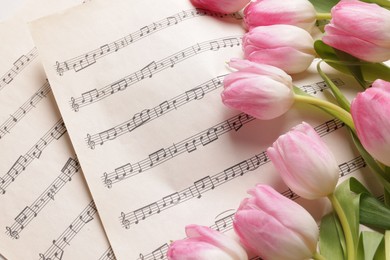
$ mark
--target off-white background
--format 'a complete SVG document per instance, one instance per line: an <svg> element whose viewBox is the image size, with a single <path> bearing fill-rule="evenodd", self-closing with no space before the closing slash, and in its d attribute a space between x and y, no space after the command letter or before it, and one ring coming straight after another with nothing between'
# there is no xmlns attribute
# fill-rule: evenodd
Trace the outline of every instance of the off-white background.
<svg viewBox="0 0 390 260"><path fill-rule="evenodd" d="M20 8L25 0L0 0L0 21L2 21L12 16L18 8ZM6 259L2 257L1 252L0 253L0 260L4 260ZM1 49L1 44L0 47Z"/></svg>

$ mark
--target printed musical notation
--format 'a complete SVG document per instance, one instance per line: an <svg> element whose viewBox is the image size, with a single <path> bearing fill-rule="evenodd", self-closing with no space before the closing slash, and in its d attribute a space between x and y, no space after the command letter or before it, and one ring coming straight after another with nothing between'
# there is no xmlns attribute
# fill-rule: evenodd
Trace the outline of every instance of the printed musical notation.
<svg viewBox="0 0 390 260"><path fill-rule="evenodd" d="M207 94L221 87L222 85L222 81L225 75L222 75L205 82L173 98L164 101L158 105L152 108L143 110L133 115L131 119L124 122L112 128L96 134L91 135L87 134L86 143L92 149L94 149L96 145L102 145L106 142L113 140L124 134L129 133L151 121L167 113L177 109L182 106L192 101L200 100Z"/></svg>
<svg viewBox="0 0 390 260"><path fill-rule="evenodd" d="M166 148L162 148L152 153L145 159L133 164L129 163L115 169L115 171L111 173L104 173L102 177L103 184L111 189L113 184L119 182L148 170L185 152L191 153L197 150L201 146L205 146L217 140L221 136L233 130L237 131L244 125L254 120L254 117L248 115L243 113L241 113L216 125L197 134Z"/></svg>
<svg viewBox="0 0 390 260"><path fill-rule="evenodd" d="M126 214L122 212L120 218L121 225L128 230L132 224L137 224L141 221L155 214L184 202L193 198L201 198L202 194L228 182L240 176L242 176L246 173L255 170L262 165L270 161L265 152L263 152L228 168L223 171L211 176L207 176L196 181L195 181L193 185L185 189L166 196L159 200L148 205Z"/></svg>
<svg viewBox="0 0 390 260"><path fill-rule="evenodd" d="M214 189L219 186L224 184L249 172L254 170L270 161L265 151L259 153L224 170L216 174L207 176L195 181L193 185L182 190L168 195L159 200L128 213L122 212L119 218L122 226L126 229L129 229L132 224L139 224L139 222L144 220L167 209L194 198L201 198L203 194ZM329 134L344 126L344 124L340 124L338 119L333 119L315 127L316 132L321 136ZM347 168L350 172L353 167L354 170L361 166L360 164L356 166L350 166L349 163L345 163L339 166L343 174ZM328 127L329 123L331 123L332 127ZM333 127L333 123L337 127Z"/></svg>
<svg viewBox="0 0 390 260"><path fill-rule="evenodd" d="M168 68L173 68L176 64L199 54L210 51L217 51L223 48L232 47L241 45L241 36L230 36L227 37L216 39L196 44L176 53L161 60L151 62L141 69L123 78L100 89L95 89L82 93L81 96L76 98L72 97L69 103L73 111L78 112L83 107L90 105L116 93L126 90L128 87L145 79L150 78L154 75Z"/></svg>
<svg viewBox="0 0 390 260"><path fill-rule="evenodd" d="M78 172L80 168L77 158L69 158L61 170L61 173L44 191L30 206L26 206L15 218L15 222L9 227L6 227L7 233L12 239L18 239L21 233L30 223L44 208L50 201L54 201L56 196L66 183L71 181L74 174Z"/></svg>
<svg viewBox="0 0 390 260"><path fill-rule="evenodd" d="M109 247L98 260L116 260L116 258L113 251L111 247Z"/></svg>
<svg viewBox="0 0 390 260"><path fill-rule="evenodd" d="M223 217L216 219L213 225L210 226L211 229L221 232L227 232L233 228L233 224L234 216L235 212L227 215ZM151 252L152 253L144 254L140 253L138 260L150 260L167 259L166 254L169 246L166 242L164 244ZM366 166L360 162L364 161L361 156L359 156L349 161L344 163L348 165L358 165L358 167L355 167L353 170L347 171L341 166L342 164L339 165L340 172L340 176L344 176ZM299 196L291 191L292 190L288 189L280 193L291 200L295 200L299 198ZM257 256L251 259L259 259Z"/></svg>
<svg viewBox="0 0 390 260"><path fill-rule="evenodd" d="M95 149L96 145L102 145L105 143L113 140L124 134L129 133L151 121L167 113L177 109L182 106L192 101L199 100L212 91L217 89L222 86L222 82L225 75L221 75L201 84L196 87L185 92L173 98L164 101L158 105L152 108L143 110L133 115L131 119L109 129L93 135L87 134L85 141L89 148ZM321 92L329 87L322 81L316 83L299 87L309 94L316 94L317 90ZM333 82L339 86L345 84L339 79L334 79Z"/></svg>
<svg viewBox="0 0 390 260"><path fill-rule="evenodd" d="M92 200L88 205L75 219L57 239L52 241L52 245L46 251L44 254L40 253L39 256L40 260L49 260L56 259L61 260L64 254L65 247L70 245L71 240L82 230L84 226L94 219L94 215L96 214L97 210L95 205Z"/></svg>
<svg viewBox="0 0 390 260"><path fill-rule="evenodd" d="M324 90L329 88L325 81L321 81L316 83L307 85L299 86L299 88L308 94L316 94L319 92L323 92ZM335 85L339 87L344 85L345 84L341 79L335 78L336 79L331 79L331 80Z"/></svg>
<svg viewBox="0 0 390 260"><path fill-rule="evenodd" d="M36 92L20 107L0 126L0 139L2 139L5 135L10 133L10 131L16 124L20 122L23 117L34 108L35 108L37 104L51 92L51 88L48 81L46 81L44 85Z"/></svg>
<svg viewBox="0 0 390 260"><path fill-rule="evenodd" d="M25 171L28 165L35 159L39 159L43 151L53 140L57 140L67 132L65 125L62 119L61 119L35 144L33 146L26 154L20 156L4 176L0 178L0 194L6 194L6 189L10 184L14 182L17 177L24 171Z"/></svg>
<svg viewBox="0 0 390 260"><path fill-rule="evenodd" d="M138 30L110 43L103 45L98 48L68 60L61 62L57 61L54 67L58 75L63 76L64 73L70 70L74 70L74 72L78 72L93 65L100 59L108 55L115 53L137 41L147 37L154 33L172 26L192 18L204 16L212 16L222 18L233 18L239 20L243 19L241 15L237 13L229 14L223 14L200 9L190 9L170 16L142 27Z"/></svg>
<svg viewBox="0 0 390 260"><path fill-rule="evenodd" d="M23 55L14 62L12 68L3 75L0 82L0 90L2 90L6 85L10 84L17 75L29 64L38 56L38 53L37 48L34 47L31 51L24 55Z"/></svg>

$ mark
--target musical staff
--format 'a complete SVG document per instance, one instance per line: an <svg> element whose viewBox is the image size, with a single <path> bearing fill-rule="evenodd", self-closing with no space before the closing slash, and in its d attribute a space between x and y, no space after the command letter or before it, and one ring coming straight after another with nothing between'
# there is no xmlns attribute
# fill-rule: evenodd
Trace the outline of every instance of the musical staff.
<svg viewBox="0 0 390 260"><path fill-rule="evenodd" d="M113 251L111 247L109 247L98 260L116 260L116 258Z"/></svg>
<svg viewBox="0 0 390 260"><path fill-rule="evenodd" d="M104 173L102 177L103 184L110 189L113 184L134 176L148 170L185 152L191 153L199 148L197 147L205 146L217 140L220 136L233 130L237 131L244 125L254 120L256 118L243 113L241 113L216 125L197 134L166 148L162 148L152 153L145 159L133 164L129 163L115 169L115 171L110 173Z"/></svg>
<svg viewBox="0 0 390 260"><path fill-rule="evenodd" d="M210 226L210 228L220 232L227 232L233 228L233 224L234 216L235 212L221 218L216 219L213 225ZM144 254L140 253L138 260L150 260L167 259L166 253L167 253L169 246L166 242L164 244L151 252L152 253ZM354 168L353 172L361 168L365 167L365 164L357 163L363 160L361 156L359 156L345 163L350 164L359 165L360 168ZM281 194L290 199L295 200L300 197L294 193L289 189L285 191L281 192ZM352 173L352 171L346 171L339 165L340 172L340 176L344 176L348 174ZM255 257L254 259L259 259L261 258Z"/></svg>
<svg viewBox="0 0 390 260"><path fill-rule="evenodd" d="M39 139L37 143L33 145L33 147L25 154L20 156L4 176L0 178L0 194L6 194L6 189L10 184L14 182L17 177L24 171L25 171L27 167L30 163L36 159L39 159L42 154L43 150L54 140L58 140L62 135L66 133L65 125L62 119L60 119L43 137Z"/></svg>
<svg viewBox="0 0 390 260"><path fill-rule="evenodd" d="M37 48L34 47L31 51L24 55L23 55L14 62L12 68L5 73L1 78L0 85L0 90L2 90L6 85L10 84L17 75L29 64L38 56L38 53Z"/></svg>
<svg viewBox="0 0 390 260"><path fill-rule="evenodd" d="M93 135L87 134L85 141L89 148L95 149L96 145L102 145L105 143L115 139L122 135L129 133L151 121L167 113L177 109L181 106L193 101L202 99L207 94L223 85L222 82L225 75L221 75L201 84L196 87L168 100L166 100L154 107L149 109L145 109L133 115L131 119L109 129ZM322 91L328 88L325 82L321 81L316 83L299 87L309 94L316 94L318 88ZM339 79L333 79L333 82L339 86L345 84ZM341 125L341 122L337 123Z"/></svg>
<svg viewBox="0 0 390 260"><path fill-rule="evenodd" d="M159 31L178 24L179 23L194 18L204 16L212 16L222 18L232 18L240 21L242 17L239 13L229 14L223 14L200 9L188 9L190 10L183 11L150 24L142 27L138 30L110 43L103 45L98 48L68 60L61 62L57 61L54 67L58 75L63 76L64 73L70 70L74 70L74 72L78 72L95 64L100 59L108 55L116 53L120 50L130 45Z"/></svg>
<svg viewBox="0 0 390 260"><path fill-rule="evenodd" d="M299 88L308 94L316 94L319 92L323 92L324 90L329 88L325 81L321 81L316 83L307 85L299 86ZM331 79L331 80L335 85L339 87L344 85L345 84L341 79L335 78L336 79Z"/></svg>
<svg viewBox="0 0 390 260"><path fill-rule="evenodd" d="M122 212L119 218L122 226L126 229L129 229L131 225L136 224L153 215L158 214L167 209L194 198L201 198L203 194L214 189L219 186L224 184L247 173L255 170L259 167L269 162L270 161L265 151L263 151L255 155L228 168L216 174L207 176L195 181L193 185L182 190L168 195L157 201L128 213ZM340 167L341 173L345 174L346 171L350 172L350 171L361 168L364 162L356 161L344 163ZM324 130L330 121L324 123L315 127L316 132L321 136L328 134L342 127L344 124L337 124L339 128L330 128L329 131ZM282 194L288 197L293 198L294 195L291 190L290 193Z"/></svg>
<svg viewBox="0 0 390 260"><path fill-rule="evenodd" d="M233 47L241 45L241 36L229 36L196 44L163 59L158 61L153 61L151 62L141 69L102 88L90 90L81 94L81 96L76 98L72 97L69 103L73 111L78 112L81 108L92 104L119 92L125 90L132 85L148 78L152 78L156 74L166 69L174 67L172 61L176 64L199 54L210 51L217 51L223 48Z"/></svg>
<svg viewBox="0 0 390 260"><path fill-rule="evenodd" d="M14 239L18 239L21 233L30 223L44 208L50 201L54 201L54 198L65 185L66 183L71 181L74 174L75 174L80 170L80 166L77 158L69 158L63 167L62 167L60 175L47 187L44 191L30 206L26 206L15 218L15 222L9 228L18 234L18 237L10 236ZM7 232L8 236L12 233Z"/></svg>
<svg viewBox="0 0 390 260"><path fill-rule="evenodd" d="M250 158L232 166L216 174L202 178L202 179L195 181L193 185L182 190L168 195L153 203L126 214L122 213L120 220L121 223L124 228L129 229L131 224L139 224L139 222L144 220L149 217L162 211L194 198L201 198L203 194L238 177L243 176L244 174L255 170L262 165L269 162L269 159L264 151Z"/></svg>
<svg viewBox="0 0 390 260"><path fill-rule="evenodd" d="M39 256L40 260L44 260L55 259L61 260L64 254L65 247L70 245L70 243L75 236L82 230L84 226L94 219L93 217L97 211L96 206L92 200L88 205L75 219L57 239L52 241L52 245L48 248L44 254L40 253Z"/></svg>
<svg viewBox="0 0 390 260"><path fill-rule="evenodd" d="M154 107L149 109L145 109L133 115L130 120L128 120L114 127L96 134L91 135L87 134L85 141L90 148L94 149L96 145L102 145L106 142L113 140L124 134L129 133L151 121L166 114L167 113L176 110L180 107L192 101L200 100L207 94L221 87L223 79L225 75L222 75L205 82L175 97L165 101Z"/></svg>
<svg viewBox="0 0 390 260"><path fill-rule="evenodd" d="M48 81L46 81L44 85L29 98L22 106L17 109L17 111L12 114L4 123L0 125L0 139L2 139L5 135L10 133L10 131L16 124L20 122L23 117L34 108L35 108L37 104L51 92L51 88Z"/></svg>

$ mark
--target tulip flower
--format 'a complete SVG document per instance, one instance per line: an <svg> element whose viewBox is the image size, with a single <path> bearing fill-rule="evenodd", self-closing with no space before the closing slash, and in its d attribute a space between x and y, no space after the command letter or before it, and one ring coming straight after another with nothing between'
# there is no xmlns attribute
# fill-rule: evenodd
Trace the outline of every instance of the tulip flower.
<svg viewBox="0 0 390 260"><path fill-rule="evenodd" d="M273 146L267 149L267 153L273 164L280 174L284 182L298 195L307 199L314 199L327 196L333 193L338 181L339 173L338 165L333 154L312 127L308 124L303 122L290 130L290 132L279 137L273 144Z"/></svg>
<svg viewBox="0 0 390 260"><path fill-rule="evenodd" d="M269 65L259 64L245 60L232 59L229 64L233 68L239 70L230 74L224 78L224 89L221 95L223 103L227 106L244 112L257 118L265 120L275 118L287 112L294 102L294 94L292 88L292 78L283 71L278 68Z"/></svg>
<svg viewBox="0 0 390 260"><path fill-rule="evenodd" d="M233 13L239 11L243 8L244 8L247 3L251 0L190 0L192 4L196 7L216 12L225 13Z"/></svg>
<svg viewBox="0 0 390 260"><path fill-rule="evenodd" d="M367 89L363 92L358 94L351 104L351 112L358 136L363 146L374 158L390 167L390 83L382 80L377 80L372 84L372 88Z"/></svg>
<svg viewBox="0 0 390 260"><path fill-rule="evenodd" d="M390 59L390 11L375 4L366 3L355 0L343 0L333 7L331 12L332 16L331 22L325 28L326 35L322 38L326 44L350 54L360 59L371 62L382 62Z"/></svg>
<svg viewBox="0 0 390 260"><path fill-rule="evenodd" d="M251 61L275 66L290 74L299 73L305 71L310 65L315 57L314 44L313 38L311 36L308 32L298 27L290 25L276 24L278 25L263 26L255 27L245 34L243 40L244 57Z"/></svg>
<svg viewBox="0 0 390 260"><path fill-rule="evenodd" d="M318 227L315 221L309 213L302 207L293 201L283 196L272 188L265 185L258 185L253 189L247 191L252 197L244 199L241 203L234 217L233 226L243 245L264 259L271 260L285 260L308 259L317 254L316 251L316 246L319 235Z"/></svg>
<svg viewBox="0 0 390 260"><path fill-rule="evenodd" d="M211 259L236 260L247 260L248 258L246 252L240 245L240 244L231 238L207 227L195 225L188 225L186 228L187 239L179 240L172 243L169 247L167 254L168 260L207 260Z"/></svg>
<svg viewBox="0 0 390 260"><path fill-rule="evenodd" d="M316 11L312 4L307 0L289 0L287 5L285 1L265 0L258 0L250 3L244 10L244 20L247 27L249 29L259 26L264 26L278 24L287 24L297 26L310 32L316 22Z"/></svg>

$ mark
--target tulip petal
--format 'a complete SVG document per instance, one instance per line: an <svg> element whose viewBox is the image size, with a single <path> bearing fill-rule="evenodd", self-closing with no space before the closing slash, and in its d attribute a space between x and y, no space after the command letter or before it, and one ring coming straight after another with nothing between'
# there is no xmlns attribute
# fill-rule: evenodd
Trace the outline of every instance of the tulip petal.
<svg viewBox="0 0 390 260"><path fill-rule="evenodd" d="M327 44L337 49L341 50L354 56L360 59L371 62L380 62L387 61L390 57L390 53L389 48L381 47L370 42L351 36L340 33L338 29L335 28L328 24L325 28L327 34L323 36L323 41Z"/></svg>
<svg viewBox="0 0 390 260"><path fill-rule="evenodd" d="M308 31L309 31L313 28L315 21L316 12L313 6L309 1L305 0L290 0L288 5L281 1L267 0L258 0L256 1L252 1L244 10L244 19L246 26L250 29L259 26L265 26L277 24L288 24L300 27Z"/></svg>
<svg viewBox="0 0 390 260"><path fill-rule="evenodd" d="M232 239L229 239L224 235L207 227L196 225L189 225L185 228L187 237L192 238L196 238L202 241L216 246L223 251L228 253L234 259L246 259L247 255L245 251L237 242Z"/></svg>
<svg viewBox="0 0 390 260"><path fill-rule="evenodd" d="M249 1L250 0L190 0L193 5L199 8L222 13L233 13L238 11L242 9Z"/></svg>
<svg viewBox="0 0 390 260"><path fill-rule="evenodd" d="M245 53L245 57L251 61L271 65L282 69L289 74L293 74L302 72L306 70L310 65L314 59L314 55L307 54L290 47L279 47L281 48L259 50L253 51L249 54Z"/></svg>
<svg viewBox="0 0 390 260"><path fill-rule="evenodd" d="M376 159L385 164L390 166L390 117L389 119L390 111L390 83L382 81L375 81L372 88L358 94L351 104L351 112L358 136L361 142L368 152Z"/></svg>

